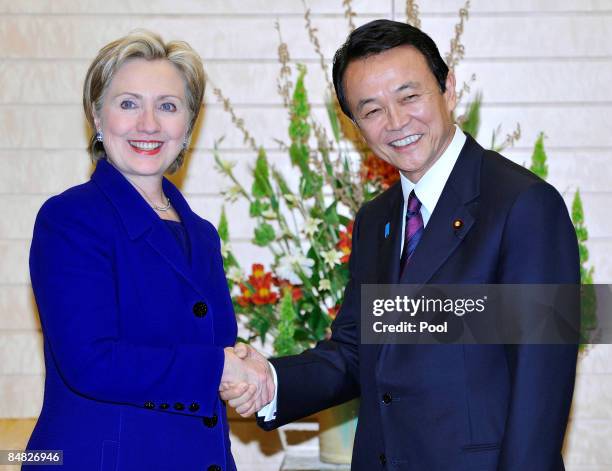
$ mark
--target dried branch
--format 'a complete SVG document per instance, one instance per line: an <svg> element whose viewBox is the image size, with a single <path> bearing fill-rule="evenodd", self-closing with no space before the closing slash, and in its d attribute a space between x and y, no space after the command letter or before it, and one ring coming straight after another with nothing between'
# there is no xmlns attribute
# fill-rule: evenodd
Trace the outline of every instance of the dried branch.
<svg viewBox="0 0 612 471"><path fill-rule="evenodd" d="M420 29L421 27L421 22L419 16L419 8L415 0L407 0L406 5L406 22L410 25Z"/></svg>
<svg viewBox="0 0 612 471"><path fill-rule="evenodd" d="M319 39L317 35L318 29L312 26L310 14L310 9L306 7L306 5L303 0L305 10L304 19L305 17L306 26L311 44L312 44L316 53L319 57L321 67L324 73L324 77L326 81L327 86L331 94L333 94L333 87L329 78L328 67L323 53L321 48Z"/></svg>
<svg viewBox="0 0 612 471"><path fill-rule="evenodd" d="M491 149L495 150L496 152L500 152L506 148L514 146L516 142L521 136L521 132L520 123L517 122L515 130L511 133L506 135L506 138L501 144L497 145L495 141L498 134L500 133L500 125L493 133L491 145Z"/></svg>
<svg viewBox="0 0 612 471"><path fill-rule="evenodd" d="M468 81L464 81L462 85L462 87L457 94L457 105L459 105L465 95L470 93L471 89L471 84L475 83L476 78L476 74L472 74Z"/></svg>
<svg viewBox="0 0 612 471"><path fill-rule="evenodd" d="M455 69L456 66L464 56L465 49L460 40L464 30L464 25L469 16L470 0L466 0L464 7L459 10L459 21L455 26L455 36L451 39L450 50L445 57L447 65L451 71Z"/></svg>
<svg viewBox="0 0 612 471"><path fill-rule="evenodd" d="M312 121L311 125L317 139L318 151L311 154L311 160L315 166L319 174L323 176L328 187L332 189L334 197L348 208L355 215L364 200L363 189L361 185L358 172L352 172L350 168L344 168L342 160L338 158L335 162L331 162L330 155L333 150L333 141L328 139L326 130L319 123Z"/></svg>
<svg viewBox="0 0 612 471"><path fill-rule="evenodd" d="M219 102L223 104L224 110L230 114L232 122L235 126L243 135L243 142L256 152L258 151L258 147L254 139L246 128L243 118L238 117L229 99L224 96L220 88L214 86L213 92ZM211 83L209 78L207 76L207 82Z"/></svg>
<svg viewBox="0 0 612 471"><path fill-rule="evenodd" d="M291 69L289 65L290 58L288 46L282 39L279 22L278 19L275 23L275 27L278 33L279 38L278 55L278 59L281 66L277 80L277 89L280 96L282 97L285 108L289 108L291 101L291 90L293 85L290 79L291 75Z"/></svg>
<svg viewBox="0 0 612 471"><path fill-rule="evenodd" d="M349 31L352 32L355 28L356 27L353 21L353 19L356 15L352 8L352 0L343 0L342 5L343 3L344 9L344 15L348 22L349 27Z"/></svg>

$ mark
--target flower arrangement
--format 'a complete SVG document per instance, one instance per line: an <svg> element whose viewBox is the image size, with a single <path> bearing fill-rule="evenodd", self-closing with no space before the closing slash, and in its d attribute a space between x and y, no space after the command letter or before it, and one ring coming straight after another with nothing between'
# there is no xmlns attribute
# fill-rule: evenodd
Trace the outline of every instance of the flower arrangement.
<svg viewBox="0 0 612 471"><path fill-rule="evenodd" d="M313 116L304 82L307 69L301 63L292 68L287 44L280 39L278 54L280 67L277 88L289 116L288 142L282 144L298 177L297 182L290 184L287 176L270 164L265 150L258 145L219 88L213 91L243 135L245 143L258 155L251 171L253 182L248 190L233 172L234 164L221 158L220 141L216 142L214 156L218 171L230 180L232 185L224 194L229 201L242 199L249 203L249 216L255 223L252 243L269 250L272 260L268 270L260 263L252 265L250 274L246 274L231 249L228 217L223 210L219 226L223 258L233 296L235 310L249 332L247 342L259 337L264 344L272 336L275 353L280 356L300 352L325 337L342 301L344 288L349 278L348 265L354 216L361 205L389 187L400 178L397 170L377 157L358 139L355 128L342 114L336 101L318 38L307 8L305 15L305 26L326 78L328 94L326 104L329 127L322 126ZM446 61L453 70L465 54L461 39L469 8L469 0L459 11L459 19ZM455 118L462 128L476 137L480 121L481 94L477 94L465 107L465 113ZM588 254L584 245L587 236L578 192L572 214L580 239L584 280L589 280L593 270L585 268ZM543 135L539 137L534 150L531 169L546 179L546 155L543 148ZM492 135L491 148L499 151L515 142L520 136L519 125L501 144L496 144L499 128ZM418 7L414 1L408 0L406 4L407 22L419 27ZM350 31L354 28L351 0L342 0ZM470 91L470 83L464 83L459 93L459 100ZM294 71L297 76L294 84L291 80ZM280 35L280 26L277 22L276 27Z"/></svg>

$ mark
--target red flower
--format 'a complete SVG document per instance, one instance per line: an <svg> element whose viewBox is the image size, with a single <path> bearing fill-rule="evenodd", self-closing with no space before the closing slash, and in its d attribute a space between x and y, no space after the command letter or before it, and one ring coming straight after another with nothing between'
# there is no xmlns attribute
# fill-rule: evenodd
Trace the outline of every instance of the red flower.
<svg viewBox="0 0 612 471"><path fill-rule="evenodd" d="M239 305L243 307L245 307L249 305L252 301L252 292L247 286L240 282L239 286L241 291L241 296L237 297L236 300Z"/></svg>
<svg viewBox="0 0 612 471"><path fill-rule="evenodd" d="M362 163L362 179L366 181L379 182L384 190L399 180L399 173L397 169L385 161L375 156L373 153L369 153Z"/></svg>
<svg viewBox="0 0 612 471"><path fill-rule="evenodd" d="M329 308L328 309L328 315L329 315L331 319L335 319L339 311L341 305L339 304L336 305L336 306Z"/></svg>
<svg viewBox="0 0 612 471"><path fill-rule="evenodd" d="M238 304L245 307L251 304L259 305L274 304L278 301L279 297L278 293L272 290L272 285L273 277L271 272L265 272L262 264L252 264L252 273L249 277L248 282L250 286L240 283L241 295L237 299Z"/></svg>
<svg viewBox="0 0 612 471"><path fill-rule="evenodd" d="M352 243L352 235L354 222L352 220L346 227L346 231L341 231L339 235L340 240L337 245L337 247L343 254L340 260L343 264L344 263L348 262L351 251Z"/></svg>
<svg viewBox="0 0 612 471"><path fill-rule="evenodd" d="M299 300L303 298L303 294L302 289L298 287L293 285L287 280L282 279L278 278L274 278L274 284L278 287L280 292L285 292L285 290L291 290L292 298L294 302Z"/></svg>

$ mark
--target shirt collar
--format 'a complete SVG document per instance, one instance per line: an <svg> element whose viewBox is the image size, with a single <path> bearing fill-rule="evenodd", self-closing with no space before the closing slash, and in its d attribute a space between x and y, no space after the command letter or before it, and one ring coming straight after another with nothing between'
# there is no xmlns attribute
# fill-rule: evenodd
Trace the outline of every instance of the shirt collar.
<svg viewBox="0 0 612 471"><path fill-rule="evenodd" d="M433 212L445 185L465 143L467 137L455 123L455 130L453 138L451 142L441 156L423 176L416 185L407 178L400 171L400 178L404 200L406 202L412 189L429 215Z"/></svg>

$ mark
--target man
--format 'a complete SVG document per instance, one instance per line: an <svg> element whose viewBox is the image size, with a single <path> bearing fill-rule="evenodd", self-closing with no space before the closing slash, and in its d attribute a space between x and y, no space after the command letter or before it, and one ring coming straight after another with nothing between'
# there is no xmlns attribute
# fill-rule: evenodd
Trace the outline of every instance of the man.
<svg viewBox="0 0 612 471"><path fill-rule="evenodd" d="M454 124L452 115L456 104L455 79L443 61L433 41L426 34L406 24L379 19L354 30L334 57L333 81L341 108L354 122L374 153L400 170L401 181L361 208L355 219L350 267L351 277L340 312L332 327L332 337L301 355L271 359L278 385L275 399L259 415L259 425L268 430L359 396L361 400L352 464L352 470L485 470L556 471L564 469L561 451L573 390L577 349L571 345L367 345L360 342L360 287L361 283L462 284L579 283L579 260L575 233L562 198L554 188L518 165L491 151L486 151ZM221 395L246 415L263 403L246 394L241 396L228 386ZM242 345L235 349L240 356L266 361L256 350Z"/></svg>

